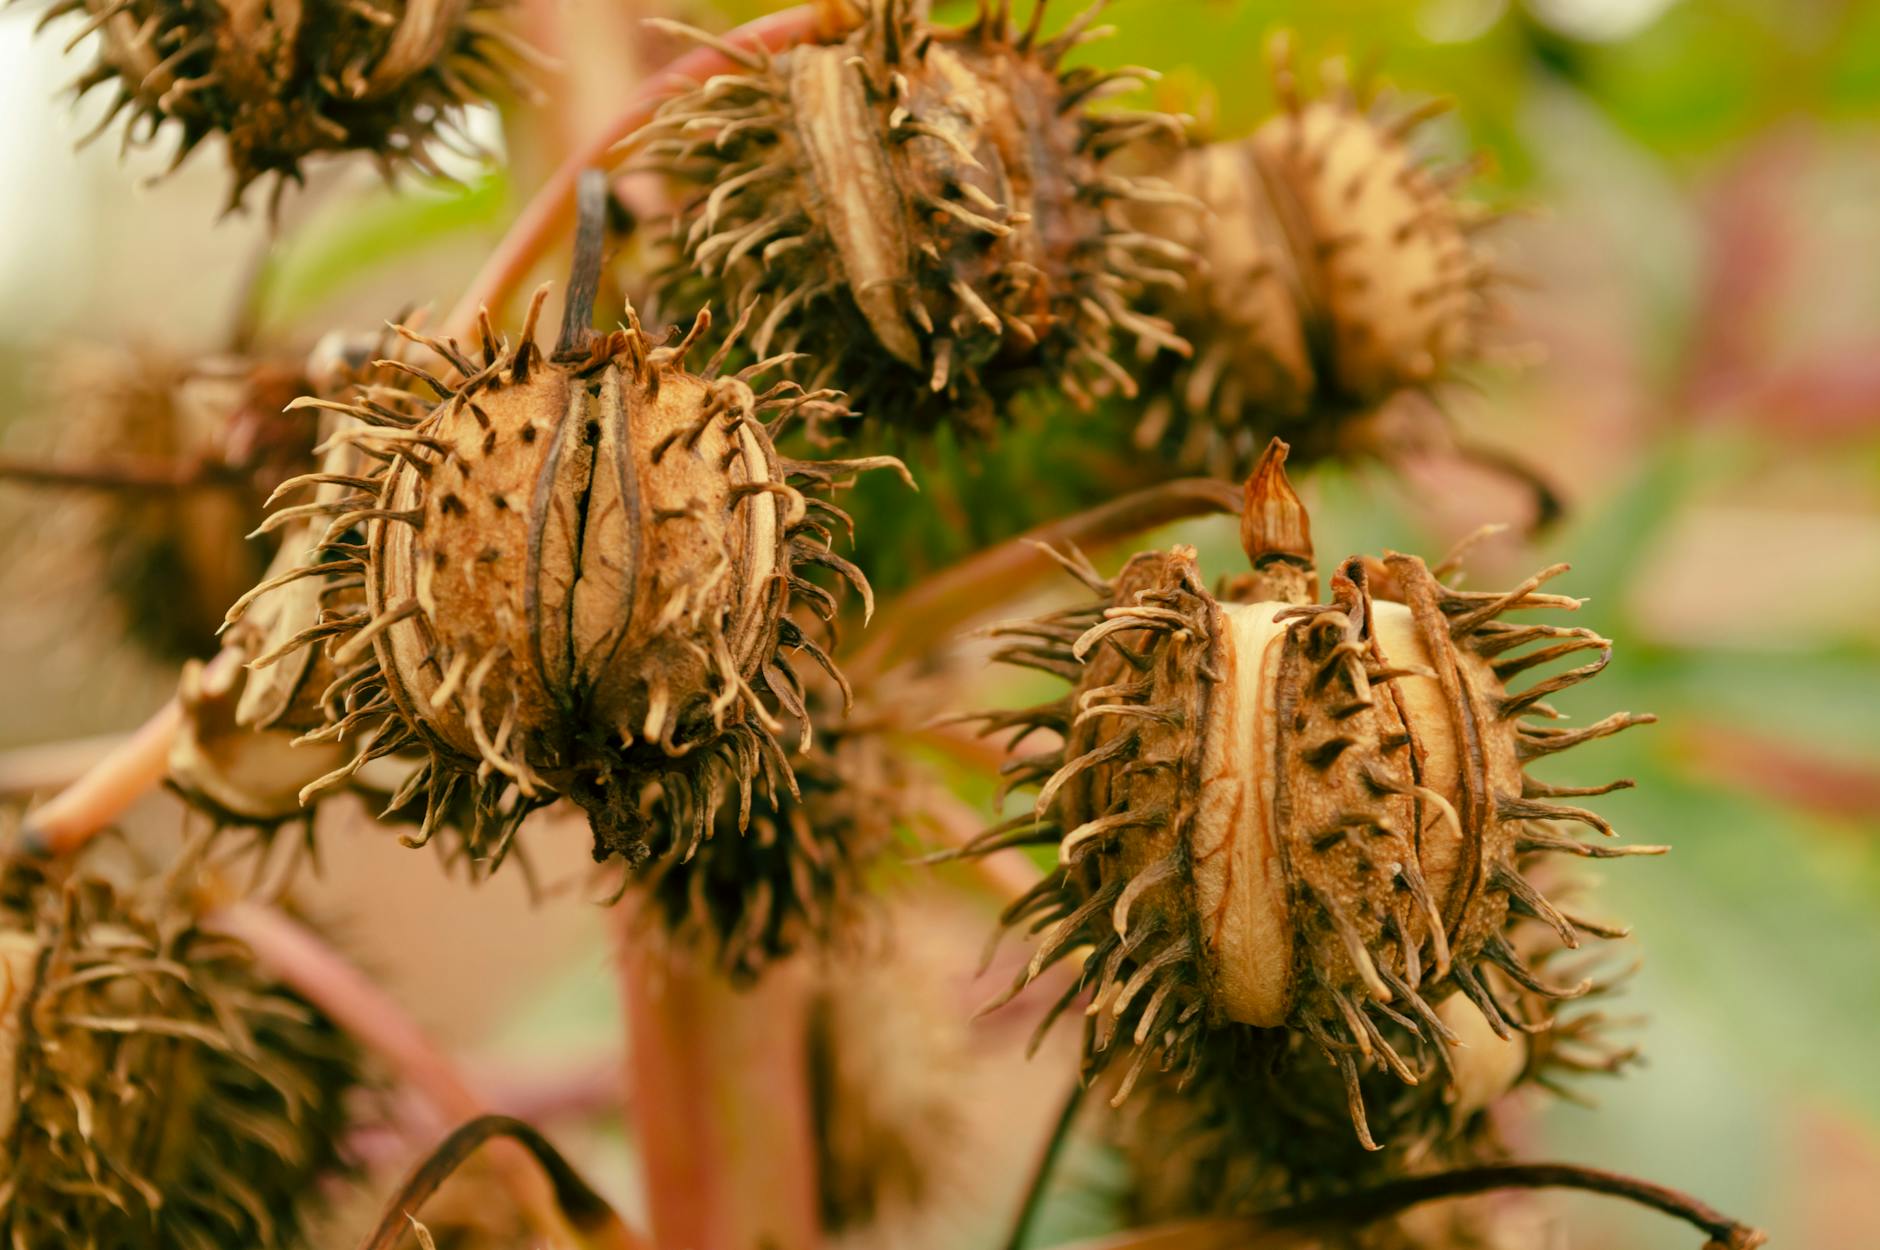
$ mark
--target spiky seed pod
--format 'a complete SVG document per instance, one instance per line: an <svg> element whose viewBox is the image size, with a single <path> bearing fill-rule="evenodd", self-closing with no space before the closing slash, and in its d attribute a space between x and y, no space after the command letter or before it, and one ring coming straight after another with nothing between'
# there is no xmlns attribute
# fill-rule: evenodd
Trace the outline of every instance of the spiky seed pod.
<svg viewBox="0 0 1880 1250"><path fill-rule="evenodd" d="M1011 392L1042 381L1086 403L1094 389L1135 394L1135 383L1110 353L1118 330L1148 346L1186 350L1165 324L1136 309L1145 286L1180 281L1167 262L1180 248L1128 228L1122 204L1180 200L1158 180L1123 176L1108 163L1114 151L1175 122L1155 113L1086 110L1093 98L1150 74L1063 67L1064 56L1085 39L1094 8L1050 41L1039 39L1042 2L1026 28L1014 26L1006 0L982 2L978 19L955 31L932 27L922 0L873 0L863 24L838 45L800 46L775 55L729 51L750 72L715 78L669 102L637 142L647 159L699 189L676 223L682 261L665 278L667 298L694 304L704 299L753 309L755 352L802 351L821 363L817 386L839 378L858 408L899 426L926 429L945 423L985 432Z"/></svg>
<svg viewBox="0 0 1880 1250"><path fill-rule="evenodd" d="M1061 734L1062 749L1015 759L1007 774L1040 787L1034 813L984 835L986 848L1024 838L1057 843L1061 867L1007 911L1007 921L1046 934L1012 993L1067 954L1085 951L1084 974L1059 1006L1090 990L1089 1064L1127 1056L1119 1103L1151 1061L1186 1072L1219 1028L1285 1029L1309 1036L1339 1068L1359 1140L1372 1147L1359 1085L1363 1068L1377 1062L1409 1084L1420 1077L1383 1026L1396 1023L1442 1058L1452 1037L1432 1004L1460 989L1502 1035L1521 1025L1484 975L1493 966L1536 994L1572 996L1541 981L1502 935L1510 912L1542 917L1567 947L1613 931L1564 913L1530 884L1520 860L1530 853L1652 853L1664 848L1590 846L1559 827L1573 821L1610 833L1602 816L1553 799L1620 788L1558 789L1525 775L1526 762L1649 719L1622 713L1574 731L1527 723L1555 713L1542 699L1597 674L1610 659L1610 643L1589 630L1503 621L1508 613L1579 605L1538 588L1566 566L1548 568L1505 594L1451 590L1417 557L1349 558L1333 574L1331 602L1319 604L1308 516L1284 475L1285 445L1276 439L1249 481L1241 534L1254 570L1210 594L1190 547L1135 556L1112 583L1070 558L1098 601L1009 629L1004 659L1064 675L1075 687L1065 698L1021 713L996 713L992 723ZM1530 668L1584 652L1593 659L1515 691L1505 684Z"/></svg>
<svg viewBox="0 0 1880 1250"><path fill-rule="evenodd" d="M57 0L43 20L81 13L84 19L67 50L95 32L99 40L97 61L73 86L80 96L105 85L114 93L100 132L124 114L124 146L150 143L168 121L176 124L178 165L211 135L223 136L234 183L228 207L237 207L251 183L272 174L275 203L289 181L300 182L306 158L320 153L369 152L389 176L403 167L436 174L435 147L469 147L457 126L463 105L508 92L515 60L532 54L502 27L506 0L387 0L374 4L325 0L277 7L224 5L198 0Z"/></svg>
<svg viewBox="0 0 1880 1250"><path fill-rule="evenodd" d="M1274 75L1283 110L1246 139L1197 147L1177 156L1171 182L1206 206L1206 213L1145 220L1145 228L1164 231L1199 255L1196 276L1160 308L1195 346L1192 361L1162 361L1161 393L1138 430L1139 442L1174 444L1185 461L1243 472L1267 436L1280 432L1309 456L1350 449L1352 419L1368 414L1401 390L1431 387L1480 353L1493 308L1493 268L1476 232L1488 216L1454 197L1454 185L1468 169L1444 173L1428 169L1411 149L1414 129L1441 106L1386 109L1353 91L1343 62L1327 64L1327 91L1315 100L1300 97L1287 43L1281 42Z"/></svg>
<svg viewBox="0 0 1880 1250"><path fill-rule="evenodd" d="M777 712L802 717L802 689L789 657L802 651L833 672L827 656L790 614L800 605L829 620L838 601L804 575L812 565L830 569L868 598L861 571L831 550L834 529L849 523L823 492L859 470L900 465L890 457L813 463L780 456L772 439L796 415L837 404L839 397L780 383L759 396L750 380L774 361L721 377L716 359L699 374L686 370L687 355L710 324L704 312L677 346L657 346L629 307L627 328L597 335L585 327L599 262L601 182L585 181L583 242L561 340L547 357L533 338L547 288L537 292L517 345L498 341L486 318L476 361L453 343L403 331L442 360L442 377L407 364L440 399L417 416L364 395L345 405L309 400L362 423L335 436L381 464L352 494L307 509L331 517L323 546L356 525L365 538L334 560L304 566L256 589L230 612L238 620L250 602L299 576L363 575L366 608L335 635L332 656L340 671L332 737L372 731L371 744L306 794L343 781L373 759L414 748L429 755L393 806L426 796L425 838L460 786L477 795L479 850L498 860L524 814L560 793L575 798L590 814L597 858L618 854L635 866L649 856L648 785L680 809L698 812L691 838L703 838L710 792L728 778L746 812L753 780L768 769L774 784L790 785Z"/></svg>
<svg viewBox="0 0 1880 1250"><path fill-rule="evenodd" d="M192 916L81 875L57 884L32 867L14 863L0 883L0 1193L0 1233L10 1245L125 1250L148 1246L273 1248L295 1243L303 1202L320 1177L339 1166L348 1094L358 1083L357 1055L348 1041L305 1003L262 976L241 944L198 927Z"/></svg>
<svg viewBox="0 0 1880 1250"><path fill-rule="evenodd" d="M696 797L717 810L706 817L704 842L692 842L698 813L662 804L659 825L677 845L657 846L642 886L651 904L642 910L674 940L716 962L726 974L741 981L757 976L773 961L807 947L828 951L851 948L862 933L868 898L866 877L914 806L915 777L886 737L887 717L857 707L842 717L842 693L831 680L811 682L806 702L811 720L821 728L809 748L790 757L796 786L759 786L748 812L741 811L729 785Z"/></svg>

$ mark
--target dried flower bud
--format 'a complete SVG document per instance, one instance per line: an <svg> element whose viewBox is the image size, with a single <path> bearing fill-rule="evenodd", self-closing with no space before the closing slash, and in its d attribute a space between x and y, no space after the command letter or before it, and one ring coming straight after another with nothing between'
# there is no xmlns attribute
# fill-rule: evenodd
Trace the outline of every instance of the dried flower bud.
<svg viewBox="0 0 1880 1250"><path fill-rule="evenodd" d="M1110 354L1117 329L1148 345L1187 350L1165 325L1134 308L1144 286L1180 279L1163 265L1177 247L1127 228L1119 204L1185 202L1156 180L1124 177L1106 164L1116 150L1175 123L1159 114L1085 111L1092 98L1149 73L1061 67L1065 54L1084 40L1093 9L1048 42L1037 37L1044 4L1026 29L1014 28L1007 3L982 3L978 20L956 30L934 29L920 0L874 0L862 26L837 45L800 46L775 55L727 51L751 72L716 78L668 103L642 137L646 156L700 190L677 224L682 260L666 281L684 303L709 298L754 311L754 351L807 351L868 412L900 426L989 429L1004 396L1040 382L1087 403L1094 389L1135 394L1134 382Z"/></svg>
<svg viewBox="0 0 1880 1250"><path fill-rule="evenodd" d="M0 1219L16 1246L73 1246L90 1250L146 1245L279 1247L295 1243L302 1202L321 1176L338 1166L347 1094L359 1080L352 1045L303 1002L259 975L245 946L197 927L191 918L83 876L58 884L16 863L0 885L0 1111Z"/></svg>
<svg viewBox="0 0 1880 1250"><path fill-rule="evenodd" d="M532 55L498 24L506 0L388 0L382 5L340 3L334 0L274 7L208 5L176 0L58 0L43 20L81 12L87 20L67 49L95 31L100 40L97 62L75 84L79 95L108 84L115 93L100 131L126 112L125 143L148 143L168 120L180 132L174 164L179 166L206 137L223 136L234 181L229 207L238 206L249 184L273 174L275 203L288 181L301 181L303 161L317 152L370 152L388 175L405 166L434 174L433 145L467 143L456 127L463 105L509 88L511 61Z"/></svg>
<svg viewBox="0 0 1880 1250"><path fill-rule="evenodd" d="M1382 1027L1395 1022L1424 1045L1451 1042L1432 1004L1459 989L1502 1035L1519 1025L1484 975L1493 966L1536 994L1572 996L1540 980L1503 935L1510 912L1543 918L1567 947L1608 931L1563 912L1531 885L1518 860L1530 852L1651 853L1663 848L1591 846L1558 828L1570 821L1611 833L1602 816L1552 799L1614 790L1555 788L1524 775L1525 762L1649 719L1622 713L1577 730L1532 726L1524 718L1553 714L1541 700L1600 672L1611 644L1589 630L1505 622L1506 613L1579 605L1538 588L1566 566L1547 569L1505 594L1450 590L1418 558L1391 553L1382 562L1400 602L1375 597L1365 559L1347 559L1333 576L1330 603L1310 603L1293 566L1261 567L1275 553L1254 545L1254 571L1210 595L1190 547L1135 556L1112 583L1070 559L1099 601L1015 629L1005 659L1069 676L1075 689L1061 700L998 721L1062 734L1063 749L1014 762L1012 776L1041 786L1035 814L1014 822L1058 841L1061 867L1007 914L1046 935L1016 990L1058 958L1090 947L1083 986L1095 988L1087 1055L1093 1066L1130 1054L1118 1102L1150 1061L1183 1070L1212 1031L1233 1025L1304 1032L1339 1066L1360 1140L1372 1146L1358 1082L1364 1064L1381 1063L1408 1084L1418 1076ZM1284 509L1283 444L1276 440L1256 472L1253 510ZM1514 692L1506 683L1530 668L1583 652L1594 658Z"/></svg>
<svg viewBox="0 0 1880 1250"><path fill-rule="evenodd" d="M1145 220L1199 254L1199 274L1161 309L1195 346L1193 362L1171 364L1164 391L1137 432L1145 446L1168 440L1187 461L1242 472L1264 438L1279 430L1313 456L1342 449L1347 419L1370 412L1400 390L1430 386L1478 353L1491 307L1489 264L1472 233L1479 216L1451 195L1454 176L1426 171L1405 144L1434 108L1415 108L1388 122L1350 87L1342 62L1326 66L1331 87L1321 99L1300 99L1287 45L1281 43L1274 76L1284 110L1247 139L1194 148L1178 157L1172 182L1206 206L1207 214Z"/></svg>
<svg viewBox="0 0 1880 1250"><path fill-rule="evenodd" d="M443 360L444 377L398 361L442 401L414 414L365 392L348 403L303 399L359 422L334 436L382 465L341 497L293 511L330 518L320 549L359 526L361 543L259 586L229 614L236 621L251 603L303 576L363 577L365 607L331 634L338 689L327 735L341 740L371 730L370 745L302 796L346 780L372 759L416 749L430 756L392 806L426 796L425 838L460 786L476 795L478 850L497 860L525 814L561 793L577 799L592 817L597 858L617 853L636 865L649 855L648 783L682 809L731 779L746 810L751 781L766 768L787 787L790 767L775 739L781 713L803 713L791 652L829 660L788 613L802 603L829 619L837 600L802 574L812 564L831 569L867 597L861 572L830 549L832 529L848 519L817 493L858 470L900 464L891 458L815 463L780 456L771 438L793 415L837 401L784 384L758 396L749 381L762 364L732 376L686 371L687 356L710 322L703 313L678 346L658 347L628 309L628 328L597 336L584 328L587 305L577 298L554 354L545 357L533 336L547 288L537 293L518 345L498 342L486 319L476 361L452 343L401 331ZM597 228L572 288L599 263ZM599 213L599 183L590 180L583 204Z"/></svg>
<svg viewBox="0 0 1880 1250"><path fill-rule="evenodd" d="M670 843L654 847L655 861L643 883L651 904L644 911L675 940L717 962L728 975L741 980L757 976L771 962L807 946L827 951L848 948L859 934L868 898L866 876L910 812L915 778L887 738L885 716L853 708L844 719L841 694L833 680L813 683L805 700L811 720L821 727L809 749L791 756L795 787L771 780L751 796L749 810L740 810L727 785L693 797L690 805L664 804L657 823Z"/></svg>

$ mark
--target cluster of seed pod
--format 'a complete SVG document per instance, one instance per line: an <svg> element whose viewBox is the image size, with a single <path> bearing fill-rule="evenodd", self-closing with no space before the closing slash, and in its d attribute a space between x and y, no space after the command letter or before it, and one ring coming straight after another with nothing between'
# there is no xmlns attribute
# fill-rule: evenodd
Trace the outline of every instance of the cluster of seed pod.
<svg viewBox="0 0 1880 1250"><path fill-rule="evenodd" d="M598 263L600 182L584 185L584 250L558 344L546 355L534 339L547 289L537 293L517 344L499 341L485 318L476 360L453 342L402 331L443 360L444 377L399 360L439 398L415 409L362 394L349 401L310 400L355 422L332 439L374 460L373 474L339 481L342 493L291 510L327 522L314 559L265 582L231 610L230 620L303 578L361 579L361 610L294 642L324 648L337 670L325 736L371 740L307 794L348 779L373 759L415 751L427 757L392 802L395 808L425 797L424 838L463 788L475 795L473 839L487 858L500 859L523 815L560 794L574 798L590 815L597 859L617 854L637 866L656 849L688 856L707 836L721 785L730 785L742 822L760 776L775 790L793 787L779 716L797 718L803 748L813 736L791 655L806 653L833 673L833 663L791 610L801 605L829 621L838 600L804 573L820 565L869 596L861 572L830 548L847 517L825 497L829 486L865 469L900 466L890 457L824 462L783 457L773 439L796 417L841 409L840 395L781 383L759 394L751 383L772 361L720 375L730 343L698 374L685 366L711 319L702 312L680 343L661 347L629 307L627 327L599 335L586 327Z"/></svg>
<svg viewBox="0 0 1880 1250"><path fill-rule="evenodd" d="M307 1004L261 975L244 946L203 929L185 904L139 892L123 892L81 870L57 880L32 863L12 862L0 874L0 1147L0 1225L10 1245L109 1250L135 1245L283 1247L296 1243L301 1203L322 1176L338 1168L348 1097L360 1080L354 1047Z"/></svg>
<svg viewBox="0 0 1880 1250"><path fill-rule="evenodd" d="M1526 762L1650 719L1621 712L1579 730L1536 725L1527 719L1554 715L1545 698L1600 672L1611 644L1589 630L1503 620L1508 613L1578 606L1539 587L1565 567L1549 568L1506 593L1451 590L1417 557L1349 558L1333 573L1331 602L1320 603L1308 517L1284 475L1285 446L1276 439L1249 479L1241 534L1253 571L1209 592L1190 547L1135 556L1112 582L1073 557L1066 562L1098 596L1095 603L1006 628L1005 659L1066 677L1074 687L1066 697L992 721L1061 735L1062 748L1015 759L1008 776L1040 787L1035 810L987 833L974 849L1026 843L1056 845L1060 867L1007 911L1007 921L1045 934L1013 993L1070 952L1085 952L1084 972L1056 1008L1090 994L1087 1058L1093 1068L1126 1054L1119 1104L1150 1063L1191 1078L1219 1029L1282 1029L1306 1035L1339 1069L1358 1139L1371 1148L1360 1075L1373 1062L1415 1084L1421 1049L1443 1062L1456 1037L1434 1005L1458 992L1505 1038L1529 1021L1494 988L1496 975L1542 997L1571 997L1585 988L1549 986L1508 940L1509 916L1541 918L1567 947L1621 932L1564 911L1532 885L1523 867L1542 852L1594 855L1656 853L1664 848L1591 845L1563 830L1566 821L1611 833L1602 816L1556 800L1620 787L1557 788L1525 774ZM1507 683L1534 667L1583 653L1592 659L1514 691ZM1395 1026L1417 1046L1407 1054L1387 1030Z"/></svg>
<svg viewBox="0 0 1880 1250"><path fill-rule="evenodd" d="M114 94L100 131L126 113L124 144L149 143L170 121L178 132L177 165L212 135L223 138L233 176L232 209L255 180L273 175L276 202L288 181L300 181L305 160L316 153L369 152L389 175L403 166L436 173L432 148L439 144L464 145L454 130L463 105L508 91L512 63L529 51L502 27L505 0L386 0L381 4L325 0L279 7L186 0L57 0L44 21L80 13L86 19L67 47L97 35L97 61L74 85L80 95L109 84Z"/></svg>
<svg viewBox="0 0 1880 1250"><path fill-rule="evenodd" d="M754 350L805 351L820 365L817 386L837 379L858 407L895 429L953 425L984 433L1016 390L1041 380L1082 402L1104 390L1135 394L1135 383L1112 353L1118 331L1153 349L1186 350L1166 324L1139 310L1143 290L1181 281L1167 263L1183 249L1129 226L1124 206L1182 202L1163 182L1122 174L1111 158L1122 148L1179 125L1171 116L1121 110L1087 111L1092 100L1149 73L1064 67L1063 57L1087 38L1092 9L1048 41L1040 37L1043 3L1021 30L1005 1L982 0L977 19L958 29L935 29L921 0L873 0L858 28L839 44L799 46L773 56L727 50L749 72L715 78L669 102L635 144L643 157L698 191L675 225L681 259L662 286L668 300L708 300L755 311Z"/></svg>
<svg viewBox="0 0 1880 1250"><path fill-rule="evenodd" d="M1144 219L1144 226L1192 249L1198 258L1191 279L1159 308L1194 345L1193 358L1162 366L1155 396L1136 432L1139 444L1171 446L1179 460L1225 473L1244 472L1267 437L1280 432L1308 456L1350 451L1352 418L1367 414L1399 392L1432 387L1480 353L1492 314L1494 269L1477 231L1493 217L1453 195L1469 164L1442 173L1425 167L1409 147L1414 130L1442 105L1407 108L1390 120L1354 85L1343 61L1327 62L1322 95L1302 96L1287 40L1276 42L1274 80L1282 111L1247 138L1197 146L1175 156L1171 182L1205 206L1202 214L1163 213Z"/></svg>

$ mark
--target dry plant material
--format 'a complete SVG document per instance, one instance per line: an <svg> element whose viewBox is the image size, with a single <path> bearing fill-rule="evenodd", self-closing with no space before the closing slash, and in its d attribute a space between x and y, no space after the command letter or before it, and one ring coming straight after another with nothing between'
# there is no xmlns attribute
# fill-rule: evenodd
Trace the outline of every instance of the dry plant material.
<svg viewBox="0 0 1880 1250"><path fill-rule="evenodd" d="M458 127L463 106L509 92L515 60L533 55L503 28L507 0L317 0L305 5L219 4L201 0L57 0L42 22L78 14L85 18L67 45L68 52L90 35L97 35L97 60L73 85L79 96L105 86L113 95L99 134L123 115L124 146L149 144L171 121L178 136L173 169L213 135L222 137L233 177L229 208L237 207L251 183L272 175L274 204L289 181L301 182L306 159L319 153L369 152L389 177L404 167L435 175L434 148L472 146Z"/></svg>
<svg viewBox="0 0 1880 1250"><path fill-rule="evenodd" d="M28 864L13 863L0 881L0 1220L7 1245L119 1250L152 1245L278 1247L296 1243L300 1203L321 1177L339 1165L348 1094L359 1081L354 1047L304 1002L261 976L242 944L199 928L188 908L151 891L124 893L80 871L61 881Z"/></svg>
<svg viewBox="0 0 1880 1250"><path fill-rule="evenodd" d="M1411 150L1415 129L1443 105L1386 109L1353 87L1343 61L1328 62L1322 95L1302 97L1286 40L1276 41L1274 80L1283 110L1246 139L1197 147L1176 156L1172 182L1206 206L1203 214L1160 214L1144 222L1197 253L1197 274L1162 310L1195 346L1192 360L1165 367L1166 389L1148 409L1136 436L1142 445L1172 444L1186 462L1243 472L1266 437L1281 431L1311 456L1338 450L1350 420L1371 412L1401 390L1431 388L1480 353L1493 304L1494 270L1475 232L1490 216L1454 196L1468 165L1448 172L1428 168Z"/></svg>
<svg viewBox="0 0 1880 1250"><path fill-rule="evenodd" d="M681 341L662 347L628 308L626 328L598 334L586 328L599 263L601 183L587 183L583 239L560 342L546 355L534 339L547 288L537 293L518 342L499 341L486 318L474 359L453 342L400 331L442 360L440 373L398 361L438 398L416 414L363 393L349 402L307 400L358 422L333 438L368 455L378 467L340 498L293 510L329 519L319 548L333 555L263 583L229 613L238 621L251 603L304 577L363 577L365 605L323 644L338 668L330 735L370 734L369 745L302 796L345 781L371 760L413 750L428 756L392 803L427 802L421 842L461 788L473 796L478 851L499 861L524 815L563 793L590 814L597 859L618 854L637 867L656 849L686 855L704 839L725 786L746 815L754 782L792 786L779 713L800 720L799 747L812 741L792 656L806 654L833 673L833 665L791 610L833 619L838 600L804 573L820 565L868 596L862 573L830 548L848 518L825 496L858 470L900 465L890 457L821 462L785 458L772 441L796 417L840 406L840 395L780 383L759 394L752 383L773 361L721 375L718 359L691 373L686 360L710 323L702 312ZM339 541L354 526L364 535L356 545Z"/></svg>
<svg viewBox="0 0 1880 1250"><path fill-rule="evenodd" d="M1005 660L1064 676L1073 691L1041 707L990 715L991 725L1060 734L1062 747L1013 760L1009 780L1040 787L1034 811L987 832L978 849L1038 842L1058 847L1060 867L1007 911L1007 922L1045 935L1011 994L1066 955L1082 953L1084 973L1058 1006L1090 993L1087 1059L1093 1068L1126 1056L1118 1103L1151 1062L1190 1076L1210 1038L1227 1026L1303 1032L1337 1065L1359 1140L1374 1148L1359 1084L1365 1067L1379 1063L1408 1084L1420 1080L1415 1060L1385 1033L1391 1024L1441 1057L1455 1038L1433 1005L1459 990L1503 1037L1530 1023L1492 986L1490 968L1543 997L1572 997L1583 988L1547 985L1505 937L1510 914L1543 919L1566 947L1620 932L1563 911L1531 884L1522 861L1533 853L1653 853L1663 848L1594 846L1568 833L1569 822L1610 834L1605 818L1562 799L1620 788L1557 788L1525 774L1526 763L1650 719L1623 712L1575 730L1531 723L1558 714L1543 700L1602 671L1612 644L1589 630L1505 620L1510 613L1579 606L1539 588L1566 566L1547 569L1506 593L1452 590L1415 556L1350 557L1333 573L1331 602L1320 603L1308 516L1284 475L1285 446L1276 439L1249 480L1241 535L1253 569L1210 594L1190 547L1137 555L1109 582L1074 555L1065 562L1098 596L1096 603L1002 628ZM1518 674L1570 656L1587 661L1513 690Z"/></svg>
<svg viewBox="0 0 1880 1250"><path fill-rule="evenodd" d="M841 690L826 677L810 683L806 705L819 730L809 747L790 756L795 786L760 786L747 812L711 796L697 796L718 806L718 815L704 842L675 855L658 846L642 885L649 898L641 913L682 945L712 961L735 982L749 980L774 961L806 948L828 951L852 948L863 932L869 908L868 874L892 844L913 803L914 770L900 757L883 714L856 707L843 716ZM665 827L676 839L694 826L691 812L668 806Z"/></svg>
<svg viewBox="0 0 1880 1250"><path fill-rule="evenodd" d="M752 308L755 352L804 351L821 365L817 385L838 378L859 410L895 427L990 429L1006 396L1040 382L1085 403L1099 390L1135 394L1135 383L1112 355L1118 331L1147 347L1186 350L1165 324L1136 310L1146 287L1181 281L1168 262L1184 250L1128 226L1123 206L1183 201L1158 180L1124 176L1109 159L1117 150L1176 125L1163 114L1087 109L1094 99L1147 77L1149 71L1065 68L1064 57L1088 37L1093 8L1049 41L1041 38L1042 2L1023 29L1013 24L1008 3L982 3L977 19L958 29L935 29L921 0L874 0L861 25L839 44L731 54L749 72L715 77L668 103L634 143L649 161L699 190L675 225L681 261L665 278L667 299Z"/></svg>

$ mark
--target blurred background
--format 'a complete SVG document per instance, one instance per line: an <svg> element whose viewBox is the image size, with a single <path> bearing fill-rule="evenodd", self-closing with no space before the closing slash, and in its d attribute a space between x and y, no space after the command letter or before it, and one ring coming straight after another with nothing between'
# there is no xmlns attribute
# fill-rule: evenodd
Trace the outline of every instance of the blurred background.
<svg viewBox="0 0 1880 1250"><path fill-rule="evenodd" d="M1607 874L1601 909L1632 924L1641 967L1620 1004L1648 1061L1621 1081L1593 1083L1596 1109L1544 1102L1518 1128L1522 1153L1628 1170L1695 1192L1772 1231L1777 1245L1854 1250L1880 1238L1880 1070L1869 1049L1880 1030L1880 189L1880 4L1840 0L1117 0L1094 60L1161 67L1157 101L1195 114L1214 137L1246 133L1272 108L1261 48L1273 27L1295 28L1302 57L1349 51L1411 96L1448 95L1458 107L1424 132L1436 148L1491 157L1478 194L1524 210L1496 233L1521 338L1541 348L1529 368L1484 371L1448 403L1471 436L1539 465L1568 499L1568 520L1534 546L1503 538L1480 553L1477 584L1493 585L1558 557L1575 565L1562 590L1590 598L1581 622L1620 642L1612 668L1561 702L1572 715L1650 709L1662 722L1575 753L1573 779L1638 778L1603 808L1633 840L1672 844L1670 858L1623 863ZM540 108L470 122L501 163L460 162L458 185L408 183L396 196L359 166L320 166L271 231L259 209L217 221L226 178L212 151L162 182L163 144L119 162L115 132L74 154L103 105L59 94L87 61L57 29L35 40L32 3L0 14L0 453L31 457L83 446L88 399L138 353L173 361L258 346L303 352L328 329L370 327L411 304L449 304L535 184L671 50L634 24L650 12L721 28L776 6L733 0L563 0L531 7L532 37L569 66ZM536 1092L518 1073L591 1070L597 1095L555 1112L592 1173L633 1207L631 1154L606 1109L620 1042L603 917L583 872L585 832L552 816L528 833L544 898L510 872L473 891L382 831L333 815L307 906L518 1107ZM98 493L0 483L0 780L16 793L140 721L174 689L175 660L134 642L84 540L110 522ZM986 1245L1000 1223L1061 1092L1015 1056L1024 1029L995 1019L961 1032L959 1211L906 1235L909 1244ZM1404 472L1321 468L1303 481L1322 554L1395 548L1437 554L1481 523L1519 517L1518 493L1434 462ZM922 916L909 956L964 1007L996 987L970 978L992 907L940 877L897 874L896 904ZM1550 1203L1550 1247L1684 1246L1684 1232L1605 1202ZM1110 1161L1087 1148L1062 1173L1037 1243L1105 1231ZM1181 532L1223 561L1235 550L1231 524L1207 522ZM175 805L153 799L137 818L174 827Z"/></svg>

